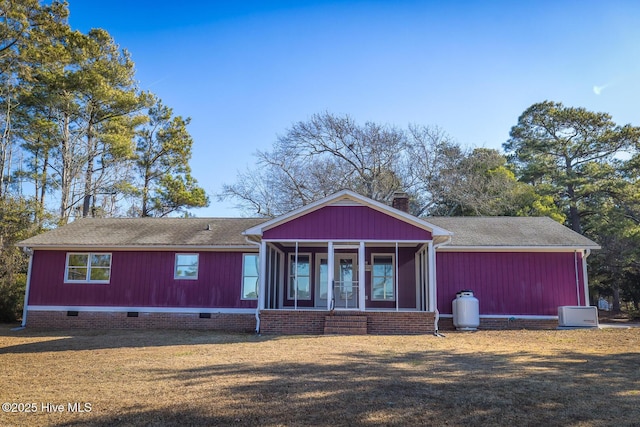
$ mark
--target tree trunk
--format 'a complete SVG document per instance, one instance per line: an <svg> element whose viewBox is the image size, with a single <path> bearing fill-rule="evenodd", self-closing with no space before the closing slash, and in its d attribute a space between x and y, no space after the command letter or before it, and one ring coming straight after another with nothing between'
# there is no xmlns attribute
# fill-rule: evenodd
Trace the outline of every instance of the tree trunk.
<svg viewBox="0 0 640 427"><path fill-rule="evenodd" d="M577 203L574 184L569 181L567 184L567 195L569 199L569 219L571 227L573 230L580 234L582 234L581 222L579 212L577 207ZM567 179L571 180L574 176L572 164L571 159L567 154L564 158L565 162L565 171Z"/></svg>
<svg viewBox="0 0 640 427"><path fill-rule="evenodd" d="M567 189L567 194L569 198L569 218L571 229L577 233L582 234L581 221L579 212L575 198L575 190L573 184L568 184Z"/></svg>
<svg viewBox="0 0 640 427"><path fill-rule="evenodd" d="M11 124L11 98L7 96L6 103L6 107L5 126L2 135L0 150L2 150L0 157L0 198L4 198L5 182L5 170L7 167L7 157L11 148L10 140Z"/></svg>
<svg viewBox="0 0 640 427"><path fill-rule="evenodd" d="M95 147L94 148L95 142L92 133L92 124L90 121L87 131L87 160L85 174L84 197L83 202L82 217L85 218L91 215L91 198L93 194L93 177L94 171Z"/></svg>
<svg viewBox="0 0 640 427"><path fill-rule="evenodd" d="M36 195L36 206L38 214L36 224L40 227L43 221L42 214L45 209L45 199L47 188L47 172L49 165L49 155L48 150L45 150L44 155L42 170L42 174L40 190L40 196Z"/></svg>
<svg viewBox="0 0 640 427"><path fill-rule="evenodd" d="M61 145L62 166L61 175L60 217L59 223L63 225L68 222L69 214L69 204L72 178L73 162L71 146L70 128L70 116L65 112L63 122L63 129Z"/></svg>
<svg viewBox="0 0 640 427"><path fill-rule="evenodd" d="M613 289L613 305L612 310L614 313L618 313L621 311L620 300L620 289L618 286L614 286Z"/></svg>

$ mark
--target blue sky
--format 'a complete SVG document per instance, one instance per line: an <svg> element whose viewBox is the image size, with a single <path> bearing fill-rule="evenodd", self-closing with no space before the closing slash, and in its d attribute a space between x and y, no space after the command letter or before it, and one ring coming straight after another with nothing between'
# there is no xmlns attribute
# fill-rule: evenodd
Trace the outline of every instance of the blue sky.
<svg viewBox="0 0 640 427"><path fill-rule="evenodd" d="M618 124L640 124L640 2L592 1L319 1L181 1L115 0L107 1L70 0L70 25L75 29L105 28L133 57L141 90L151 90L179 115L193 118L189 129L194 139L192 166L194 176L211 195L211 207L192 211L196 216L238 216L232 202L220 203L214 197L224 182L235 182L236 171L254 164L253 152L267 149L291 124L323 111L350 115L360 122L371 121L404 127L410 123L438 126L463 145L500 148L520 114L533 103L547 100L609 113Z"/></svg>

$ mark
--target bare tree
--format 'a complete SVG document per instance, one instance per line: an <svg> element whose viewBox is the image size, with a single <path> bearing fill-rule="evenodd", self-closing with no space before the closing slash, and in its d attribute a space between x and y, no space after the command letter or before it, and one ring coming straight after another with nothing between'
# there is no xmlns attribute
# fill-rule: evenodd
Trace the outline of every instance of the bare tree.
<svg viewBox="0 0 640 427"><path fill-rule="evenodd" d="M350 189L377 200L384 200L395 190L403 187L396 169L400 166L406 140L404 132L396 128L368 122L361 126L348 116L336 116L329 113L315 114L309 121L295 123L284 135L278 137L271 151L257 153L258 171L249 170L239 173L237 183L225 184L219 198L235 198L244 210L267 216L277 215L319 199L341 189Z"/></svg>
<svg viewBox="0 0 640 427"><path fill-rule="evenodd" d="M445 132L441 128L416 125L410 125L408 129L408 141L406 148L404 175L408 192L413 195L414 207L414 214L419 215L430 213L447 198L456 182L451 180L460 167L460 163L467 155L457 143Z"/></svg>

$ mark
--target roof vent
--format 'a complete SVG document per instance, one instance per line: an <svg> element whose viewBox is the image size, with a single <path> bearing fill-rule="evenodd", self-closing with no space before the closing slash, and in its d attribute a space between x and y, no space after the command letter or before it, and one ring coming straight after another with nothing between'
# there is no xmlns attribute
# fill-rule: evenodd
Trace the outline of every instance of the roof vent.
<svg viewBox="0 0 640 427"><path fill-rule="evenodd" d="M206 230L209 231L213 230L212 229L212 228L211 224L207 224Z"/></svg>

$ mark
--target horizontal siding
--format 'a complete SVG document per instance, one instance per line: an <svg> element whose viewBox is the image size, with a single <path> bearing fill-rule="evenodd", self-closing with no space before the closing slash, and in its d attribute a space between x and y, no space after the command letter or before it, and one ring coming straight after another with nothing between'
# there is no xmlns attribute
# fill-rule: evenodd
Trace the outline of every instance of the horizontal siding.
<svg viewBox="0 0 640 427"><path fill-rule="evenodd" d="M436 257L437 268L438 308L442 314L451 314L451 303L457 292L463 289L471 289L479 301L480 315L504 315L509 314L532 315L558 315L557 306L570 305L577 305L576 266L573 252L536 253L516 252L509 253L475 252L438 252ZM577 266L580 300L584 305L584 294L581 253L577 253Z"/></svg>
<svg viewBox="0 0 640 427"><path fill-rule="evenodd" d="M257 307L256 301L241 301L242 252L203 252L199 254L199 272L197 280L174 280L174 268L175 252L131 252L127 251L113 252L110 284L64 283L66 251L35 251L34 255L29 304L34 305L149 307L250 308Z"/></svg>
<svg viewBox="0 0 640 427"><path fill-rule="evenodd" d="M432 240L430 232L368 207L362 206L327 206L275 227L264 232L263 239L296 239L337 240L341 239L364 240Z"/></svg>

